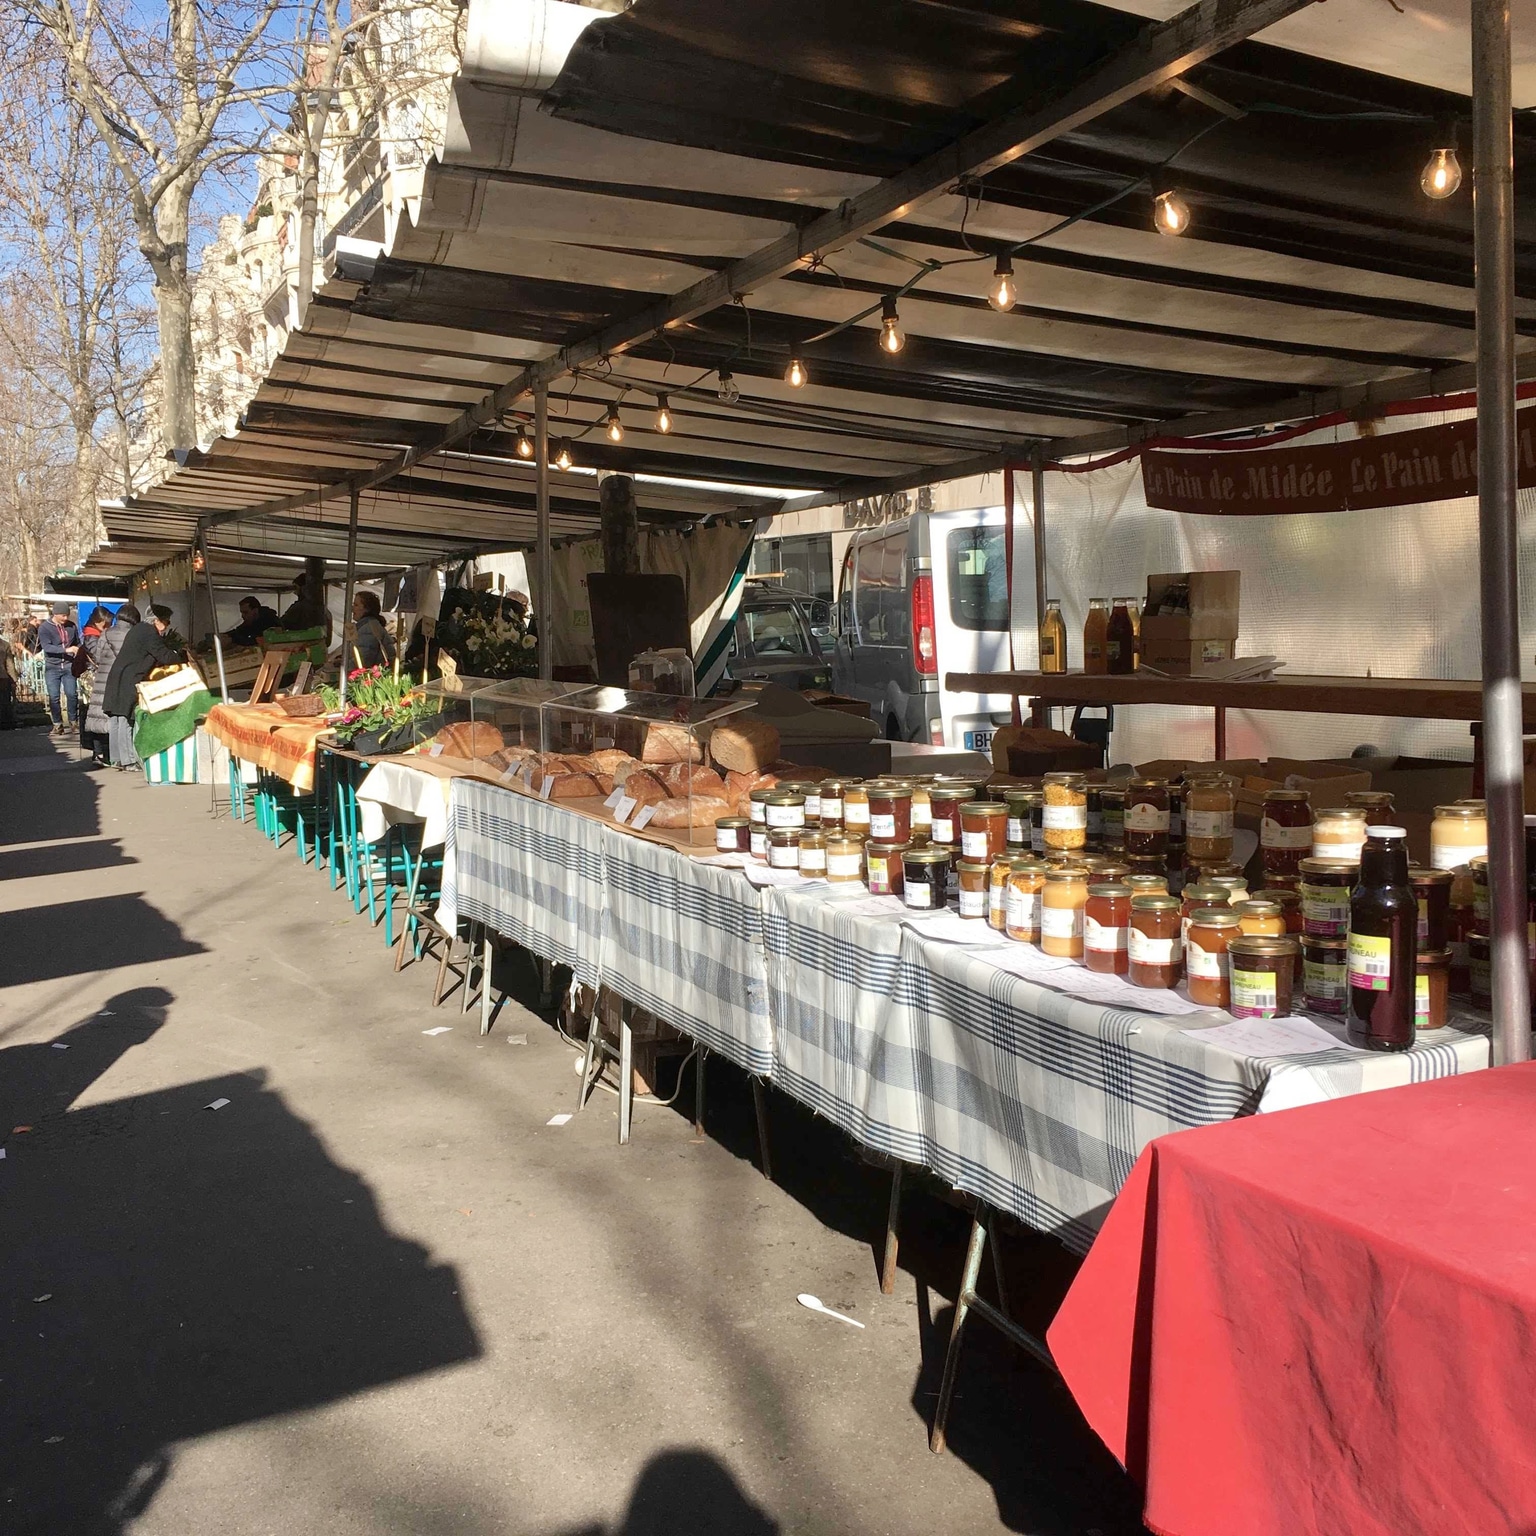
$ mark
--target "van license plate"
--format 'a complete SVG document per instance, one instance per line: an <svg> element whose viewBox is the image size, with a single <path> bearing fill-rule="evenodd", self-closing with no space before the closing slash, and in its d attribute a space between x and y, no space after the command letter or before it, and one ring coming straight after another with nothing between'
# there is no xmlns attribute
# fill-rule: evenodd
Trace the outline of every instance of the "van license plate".
<svg viewBox="0 0 1536 1536"><path fill-rule="evenodd" d="M995 732L991 730L976 730L963 732L963 740L965 749L985 752L990 750Z"/></svg>

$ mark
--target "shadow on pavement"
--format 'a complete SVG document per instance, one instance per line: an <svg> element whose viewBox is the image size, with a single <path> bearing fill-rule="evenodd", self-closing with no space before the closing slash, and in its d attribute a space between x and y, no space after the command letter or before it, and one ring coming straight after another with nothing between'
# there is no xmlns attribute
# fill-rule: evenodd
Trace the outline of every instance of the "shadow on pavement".
<svg viewBox="0 0 1536 1536"><path fill-rule="evenodd" d="M563 1536L776 1536L781 1527L745 1495L728 1467L710 1452L698 1449L669 1449L653 1456L638 1478L622 1523L612 1528L599 1524L568 1532Z"/></svg>
<svg viewBox="0 0 1536 1536"><path fill-rule="evenodd" d="M101 832L97 782L86 770L69 768L46 774L46 790L21 794L8 791L0 796L0 845L27 844L97 836ZM12 788L20 782L19 776L9 776L9 783Z"/></svg>
<svg viewBox="0 0 1536 1536"><path fill-rule="evenodd" d="M119 1536L152 1501L181 1442L254 1420L331 1402L378 1385L475 1359L481 1351L453 1270L383 1224L368 1185L330 1159L317 1135L255 1074L229 1075L63 1113L64 1106L132 1046L153 1035L171 998L158 988L123 994L60 1037L68 1051L29 1045L0 1050L0 1078L21 1117L6 1123L5 1198L0 1205L0 1290L8 1321L0 1428L0 1527L13 1536Z"/></svg>
<svg viewBox="0 0 1536 1536"><path fill-rule="evenodd" d="M118 840L95 839L91 841L59 843L40 847L19 848L0 853L0 881L86 872L135 864L140 861L123 853Z"/></svg>
<svg viewBox="0 0 1536 1536"><path fill-rule="evenodd" d="M204 953L204 946L185 938L178 927L147 902L141 894L121 894L14 910L4 914L6 937L0 952L0 988Z"/></svg>

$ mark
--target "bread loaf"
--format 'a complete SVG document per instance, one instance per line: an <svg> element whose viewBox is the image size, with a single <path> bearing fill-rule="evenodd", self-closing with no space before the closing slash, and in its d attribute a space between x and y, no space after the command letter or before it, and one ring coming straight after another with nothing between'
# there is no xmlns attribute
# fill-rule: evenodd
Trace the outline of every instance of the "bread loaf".
<svg viewBox="0 0 1536 1536"><path fill-rule="evenodd" d="M715 770L707 766L680 763L666 766L659 771L658 775L674 795L692 794L728 798L728 790L725 782Z"/></svg>
<svg viewBox="0 0 1536 1536"><path fill-rule="evenodd" d="M503 749L503 741L500 730L487 722L460 721L443 727L432 740L442 745L442 755L463 759L487 758Z"/></svg>
<svg viewBox="0 0 1536 1536"><path fill-rule="evenodd" d="M590 759L597 771L611 775L618 781L618 770L636 761L627 753L618 749L609 748L596 751L590 754Z"/></svg>
<svg viewBox="0 0 1536 1536"><path fill-rule="evenodd" d="M712 825L717 818L730 814L730 808L726 799L710 796L702 796L691 799L679 798L666 799L657 805L651 825L664 828L706 827Z"/></svg>
<svg viewBox="0 0 1536 1536"><path fill-rule="evenodd" d="M703 762L703 749L684 727L661 723L653 723L648 726L641 758L646 764Z"/></svg>
<svg viewBox="0 0 1536 1536"><path fill-rule="evenodd" d="M622 785L624 793L638 804L658 804L670 798L673 792L654 774L643 770L629 773Z"/></svg>
<svg viewBox="0 0 1536 1536"><path fill-rule="evenodd" d="M601 789L599 781L592 775L580 773L555 773L548 799L555 800L600 797L606 792ZM534 787L542 794L542 781L538 781Z"/></svg>
<svg viewBox="0 0 1536 1536"><path fill-rule="evenodd" d="M780 752L780 736L777 728L766 721L747 715L738 715L715 727L710 738L710 753L715 763L725 769L740 772L757 772L775 760Z"/></svg>

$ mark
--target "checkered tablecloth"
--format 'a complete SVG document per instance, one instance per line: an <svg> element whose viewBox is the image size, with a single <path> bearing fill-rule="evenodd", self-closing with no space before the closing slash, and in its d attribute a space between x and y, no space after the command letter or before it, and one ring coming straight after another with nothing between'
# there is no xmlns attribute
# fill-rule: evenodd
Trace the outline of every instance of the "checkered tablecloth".
<svg viewBox="0 0 1536 1536"><path fill-rule="evenodd" d="M466 776L452 780L439 919L451 932L460 918L479 922L544 958L569 966L579 982L597 987L606 907L605 828L600 823L561 811L559 807Z"/></svg>

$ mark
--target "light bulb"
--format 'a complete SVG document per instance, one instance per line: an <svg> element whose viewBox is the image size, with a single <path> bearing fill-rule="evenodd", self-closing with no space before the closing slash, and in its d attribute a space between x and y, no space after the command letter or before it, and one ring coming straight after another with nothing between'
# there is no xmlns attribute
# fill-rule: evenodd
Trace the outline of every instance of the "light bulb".
<svg viewBox="0 0 1536 1536"><path fill-rule="evenodd" d="M668 398L666 394L658 395L658 407L655 425L658 432L662 434L671 433L673 423L668 406Z"/></svg>
<svg viewBox="0 0 1536 1536"><path fill-rule="evenodd" d="M1422 173L1420 182L1423 193L1434 200L1448 199L1457 191L1462 181L1462 171L1455 148L1440 148L1433 151Z"/></svg>
<svg viewBox="0 0 1536 1536"><path fill-rule="evenodd" d="M882 333L880 337L880 345L888 354L895 355L903 349L906 337L900 327L896 298L891 294L882 299Z"/></svg>
<svg viewBox="0 0 1536 1536"><path fill-rule="evenodd" d="M1190 224L1190 211L1187 203L1172 188L1158 192L1154 199L1154 224L1159 233L1176 236L1185 233Z"/></svg>
<svg viewBox="0 0 1536 1536"><path fill-rule="evenodd" d="M572 456L567 442L561 440L557 445L557 450L554 460L554 466L563 471L569 470L572 466Z"/></svg>
<svg viewBox="0 0 1536 1536"><path fill-rule="evenodd" d="M608 438L615 443L623 441L624 431L617 404L609 408L606 420L606 430Z"/></svg>
<svg viewBox="0 0 1536 1536"><path fill-rule="evenodd" d="M1004 252L997 257L993 280L987 295L989 303L996 311L1005 312L1012 310L1017 299L1017 291L1011 257Z"/></svg>
<svg viewBox="0 0 1536 1536"><path fill-rule="evenodd" d="M785 382L792 388L802 388L807 382L808 376L802 360L797 356L791 358L785 374Z"/></svg>
<svg viewBox="0 0 1536 1536"><path fill-rule="evenodd" d="M518 436L515 450L518 456L523 459L530 459L534 453L534 447L525 430L520 430Z"/></svg>
<svg viewBox="0 0 1536 1536"><path fill-rule="evenodd" d="M731 373L725 370L719 370L717 396L723 403L734 404L740 400L740 392Z"/></svg>

